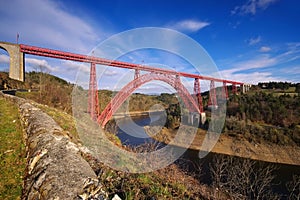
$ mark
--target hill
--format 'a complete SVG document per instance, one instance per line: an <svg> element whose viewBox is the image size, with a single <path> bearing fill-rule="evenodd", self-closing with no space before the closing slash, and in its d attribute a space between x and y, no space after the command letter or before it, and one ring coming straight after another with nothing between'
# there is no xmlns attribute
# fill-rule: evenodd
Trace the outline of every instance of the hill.
<svg viewBox="0 0 300 200"><path fill-rule="evenodd" d="M273 143L283 145L296 145L300 146L300 96L298 93L300 84L278 83L271 82L272 89L268 88L268 83L259 84L248 93L241 95L232 96L228 102L226 124L224 128L224 132L235 136L240 135L244 136L249 140L255 140L258 142L262 140Z"/></svg>
<svg viewBox="0 0 300 200"><path fill-rule="evenodd" d="M72 102L71 95L74 85L60 78L46 73L36 72L33 71L25 74L25 82L22 82L10 79L7 72L0 72L0 90L7 89L18 89L17 96L29 99L48 106L57 108L71 114L72 108ZM130 102L129 107L129 111L146 111L150 109L150 107L156 104L161 104L166 108L170 102L176 103L177 101L174 95L170 94L163 94L159 96L148 95L136 93L132 94L128 100ZM115 94L115 92L108 90L99 90L98 92L100 108L101 112ZM89 91L85 91L87 96L88 92Z"/></svg>
<svg viewBox="0 0 300 200"><path fill-rule="evenodd" d="M228 117L222 135L238 139L245 138L254 143L261 142L262 144L266 141L273 142L267 137L276 135L276 142L287 141L279 145L299 145L296 139L298 134L291 128L299 128L299 123L297 114L299 110L299 96L296 92L297 86L281 89L274 89L262 88L256 85L248 94L231 95L228 101ZM237 170L235 163L230 163L234 161L240 162L240 160L232 157L224 157L229 163L224 163L221 159L219 165L225 169L236 169L236 170L229 170L228 174L218 174L218 159L211 165L212 169L213 185L209 186L202 184L198 175L191 176L174 165L150 174L134 174L122 173L104 168L101 163L99 164L103 174L101 177L109 191L117 193L122 197L127 198L147 198L168 199L177 197L180 199L188 198L195 199L199 198L208 199L212 199L213 195L216 199L227 199L232 195L227 188L222 188L223 180L217 185L218 177L230 177L230 175L235 175L231 181L225 180L229 188L241 188L231 184L238 183L235 178L240 177L240 171L246 171L243 162ZM13 80L6 80L10 88L14 83L16 88L21 89L31 90L31 92L19 92L16 94L42 103L50 106L42 106L46 112L55 118L55 121L59 121L62 127L71 132L70 128L76 132L71 116L63 114L58 110L50 107L55 107L70 113L71 109L71 94L73 85L51 75L36 73L29 74L25 83L14 82ZM146 109L156 103L161 102L166 107L171 104L170 108L167 108L167 113L171 116L178 112L177 101L174 94L162 94L159 96L152 96L141 94L133 94L130 99L133 103L131 109ZM290 119L294 119L292 123L288 123L284 120L277 120L272 121L274 117L269 121L265 118L266 114L258 109L270 107L271 110L276 108L276 102L283 106L285 112L295 112ZM248 174L241 180L250 180L249 178L257 177L261 178L266 168L260 168L257 170L253 170L257 163L247 159L245 162L253 162L248 169L255 174ZM107 90L100 90L99 95L100 104L103 105L110 100L114 93ZM259 114L253 115L252 108L257 107ZM77 141L76 133L74 133L73 140ZM226 142L224 138L220 138L222 143ZM273 180L268 174L267 179ZM269 187L272 183L265 184ZM258 101L257 105L252 101ZM259 176L256 172L262 172ZM292 130L290 133L284 132ZM95 169L99 171L99 166ZM273 133L274 129L278 130ZM256 186L261 189L260 185ZM263 102L261 107L260 102ZM284 119L289 116L284 116ZM239 191L234 191L238 194ZM219 197L223 195L224 198Z"/></svg>
<svg viewBox="0 0 300 200"><path fill-rule="evenodd" d="M25 98L30 99L39 103L47 105L53 107L58 108L69 113L71 112L71 100L70 96L72 91L73 85L62 79L52 75L46 73L36 72L33 71L25 74L25 82L22 82L11 79L8 77L8 73L4 72L0 72L0 89L18 89L17 96Z"/></svg>
<svg viewBox="0 0 300 200"><path fill-rule="evenodd" d="M222 132L232 137L242 137L251 142L265 142L283 145L300 146L300 95L298 95L300 91L300 83L296 84L284 82L271 82L267 83L260 83L252 88L248 93L236 95L231 94L227 102L227 113L226 122ZM1 71L0 76L0 86L2 89L7 88L15 88L23 90L23 92L17 92L17 95L51 107L57 108L70 114L72 111L72 103L71 94L74 85L69 83L62 79L45 73L35 72L26 73L26 78L24 83L9 79L7 73ZM129 97L129 111L148 111L154 104L159 104L164 106L168 115L166 126L172 129L176 128L180 122L180 111L178 101L174 94L167 94L163 93L158 96L134 93ZM101 112L116 93L108 90L99 90L99 97L100 110ZM205 110L209 116L209 109L207 109L208 93L202 93Z"/></svg>

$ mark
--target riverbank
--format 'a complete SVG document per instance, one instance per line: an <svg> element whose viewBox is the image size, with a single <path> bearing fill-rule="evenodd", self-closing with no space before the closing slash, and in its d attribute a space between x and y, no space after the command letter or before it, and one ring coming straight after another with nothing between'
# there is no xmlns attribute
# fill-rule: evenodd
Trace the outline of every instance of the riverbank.
<svg viewBox="0 0 300 200"><path fill-rule="evenodd" d="M155 110L151 111L136 111L126 112L118 113L114 113L113 118L118 119L128 117L148 117L152 114L155 114L160 113L165 111L163 110Z"/></svg>
<svg viewBox="0 0 300 200"><path fill-rule="evenodd" d="M284 146L267 143L259 143L250 142L242 137L231 137L225 134L221 134L217 142L213 148L212 148L211 152L215 153L241 157L244 158L249 158L254 160L258 160L268 162L285 164L296 165L300 166L300 147L296 146ZM154 139L160 142L167 143L167 144L171 142L175 136L177 132L176 130L170 130L164 127L159 133L153 136ZM206 135L206 130L198 129L197 133L192 143L189 147L189 149L195 150L199 151L203 141ZM185 147L184 142L177 141L174 145L181 147ZM145 127L145 131L149 133L151 131L149 127ZM185 136L188 137L188 134Z"/></svg>

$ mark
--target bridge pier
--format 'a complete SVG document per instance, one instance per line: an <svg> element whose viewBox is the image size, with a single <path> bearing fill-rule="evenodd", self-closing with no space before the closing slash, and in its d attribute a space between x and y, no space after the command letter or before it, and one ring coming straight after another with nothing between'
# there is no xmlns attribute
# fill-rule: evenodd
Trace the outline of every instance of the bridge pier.
<svg viewBox="0 0 300 200"><path fill-rule="evenodd" d="M23 82L25 80L24 57L24 52L23 54L20 50L20 46L19 44L15 44L4 42L0 42L0 48L6 50L8 53L10 58L9 77L13 79L18 80Z"/></svg>
<svg viewBox="0 0 300 200"><path fill-rule="evenodd" d="M200 113L201 114L197 113L189 113L188 116L188 124L195 125L204 124L206 120L206 113L204 112Z"/></svg>
<svg viewBox="0 0 300 200"><path fill-rule="evenodd" d="M237 85L236 84L232 84L232 92L233 94L237 94Z"/></svg>
<svg viewBox="0 0 300 200"><path fill-rule="evenodd" d="M201 112L200 115L201 124L204 124L206 120L206 113L205 112Z"/></svg>
<svg viewBox="0 0 300 200"><path fill-rule="evenodd" d="M223 82L222 94L222 98L225 99L229 98L228 97L228 91L227 87L226 82Z"/></svg>
<svg viewBox="0 0 300 200"><path fill-rule="evenodd" d="M97 121L98 116L100 111L99 108L98 90L97 84L96 73L96 65L95 63L91 63L90 74L89 88L88 97L88 114L89 112L92 119L92 120Z"/></svg>
<svg viewBox="0 0 300 200"><path fill-rule="evenodd" d="M242 87L242 92L245 93L249 91L252 85L250 84L243 84Z"/></svg>
<svg viewBox="0 0 300 200"><path fill-rule="evenodd" d="M194 93L196 100L197 104L198 102L199 108L200 113L203 113L203 105L201 93L200 83L200 79L199 78L195 78L194 83Z"/></svg>
<svg viewBox="0 0 300 200"><path fill-rule="evenodd" d="M188 124L189 124L193 125L194 123L194 114L193 113L189 113L188 116Z"/></svg>
<svg viewBox="0 0 300 200"><path fill-rule="evenodd" d="M216 108L218 107L217 103L216 94L215 84L214 80L211 80L210 86L209 97L209 101L208 105L212 107L210 108Z"/></svg>

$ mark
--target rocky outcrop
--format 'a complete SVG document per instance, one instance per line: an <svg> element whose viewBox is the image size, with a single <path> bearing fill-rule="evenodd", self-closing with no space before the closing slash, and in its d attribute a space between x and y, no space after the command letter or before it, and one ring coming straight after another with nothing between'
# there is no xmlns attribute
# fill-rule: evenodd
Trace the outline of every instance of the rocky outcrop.
<svg viewBox="0 0 300 200"><path fill-rule="evenodd" d="M89 197L88 188L95 187L99 190L97 194L101 194L103 199L108 198L104 191L99 192L101 189L101 184L99 183L94 184L92 180L97 180L97 176L87 162L81 155L80 147L74 143L70 141L70 139L52 118L25 100L20 98L1 93L2 96L13 101L19 106L20 112L20 117L24 126L24 138L26 146L27 159L27 163L24 176L24 182L22 199L51 199L55 200L62 199L86 199Z"/></svg>

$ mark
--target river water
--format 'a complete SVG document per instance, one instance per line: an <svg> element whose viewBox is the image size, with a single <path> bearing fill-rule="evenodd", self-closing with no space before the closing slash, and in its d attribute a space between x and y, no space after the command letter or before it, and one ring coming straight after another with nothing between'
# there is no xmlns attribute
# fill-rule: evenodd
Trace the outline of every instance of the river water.
<svg viewBox="0 0 300 200"><path fill-rule="evenodd" d="M152 143L156 141L147 135L143 128L143 126L151 125L154 121L159 119L159 117L151 116L152 117L126 118L118 119L118 132L117 136L121 139L123 145L127 145L136 146L147 143ZM194 174L199 173L203 174L201 176L201 182L207 184L211 184L210 167L213 159L218 155L214 153L210 153L205 157L201 159L198 156L199 151L188 149L181 157L177 163L179 167L183 168ZM272 188L274 192L283 195L282 199L287 199L283 196L288 196L288 191L286 187L286 183L292 180L294 174L300 175L300 166L289 165L283 164L277 164L264 162L260 162L265 166L272 165L277 169L273 172L276 176L273 182ZM200 172L198 167L200 163L201 168L201 172ZM161 147L165 145L160 143Z"/></svg>

